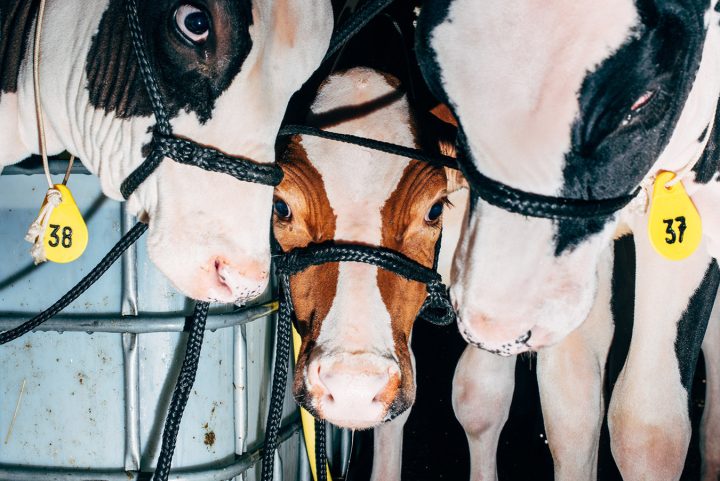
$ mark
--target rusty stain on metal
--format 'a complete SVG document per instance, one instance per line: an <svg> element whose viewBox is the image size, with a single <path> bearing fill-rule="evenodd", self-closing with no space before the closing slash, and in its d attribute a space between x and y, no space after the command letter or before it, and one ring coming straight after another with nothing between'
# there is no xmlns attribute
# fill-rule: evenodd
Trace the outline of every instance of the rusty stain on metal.
<svg viewBox="0 0 720 481"><path fill-rule="evenodd" d="M210 447L214 445L215 441L215 433L212 431L208 431L210 432L205 433L205 437L204 444L210 446Z"/></svg>
<svg viewBox="0 0 720 481"><path fill-rule="evenodd" d="M16 417L19 407L20 402L23 394L26 381L24 378L23 383L23 384L16 408L8 433L7 438L6 436L5 444L7 444ZM214 434L213 436L213 443L214 441Z"/></svg>

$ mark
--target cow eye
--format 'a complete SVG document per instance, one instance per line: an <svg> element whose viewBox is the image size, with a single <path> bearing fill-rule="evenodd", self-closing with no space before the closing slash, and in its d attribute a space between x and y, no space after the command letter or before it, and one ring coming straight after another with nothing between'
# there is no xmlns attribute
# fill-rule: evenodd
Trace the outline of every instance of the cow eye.
<svg viewBox="0 0 720 481"><path fill-rule="evenodd" d="M281 199L276 199L273 204L273 208L276 215L284 220L288 220L291 216L291 211L289 207L286 202Z"/></svg>
<svg viewBox="0 0 720 481"><path fill-rule="evenodd" d="M654 97L656 92L655 90L651 90L646 92L640 97L635 101L630 110L634 113L636 111L648 103Z"/></svg>
<svg viewBox="0 0 720 481"><path fill-rule="evenodd" d="M440 217L443 212L443 208L444 204L442 200L432 205L425 215L425 221L429 223L435 222Z"/></svg>
<svg viewBox="0 0 720 481"><path fill-rule="evenodd" d="M195 43L202 43L208 38L210 27L210 20L206 12L192 5L184 4L177 9L175 16L176 24L181 33L191 41Z"/></svg>

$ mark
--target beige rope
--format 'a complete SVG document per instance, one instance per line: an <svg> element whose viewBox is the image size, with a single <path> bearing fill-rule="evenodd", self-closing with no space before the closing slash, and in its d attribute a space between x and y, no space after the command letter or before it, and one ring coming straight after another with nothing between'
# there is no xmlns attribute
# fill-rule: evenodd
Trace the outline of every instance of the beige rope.
<svg viewBox="0 0 720 481"><path fill-rule="evenodd" d="M37 17L33 55L33 84L39 136L39 143L45 176L49 187L46 195L45 202L38 217L31 225L26 236L25 240L34 244L30 252L36 265L47 260L46 253L43 245L45 233L47 229L53 209L62 203L63 197L60 191L54 188L49 169L46 148L46 143L39 83L39 71L40 41L45 4L45 0L41 0ZM63 182L63 186L67 183L75 156L71 156Z"/></svg>

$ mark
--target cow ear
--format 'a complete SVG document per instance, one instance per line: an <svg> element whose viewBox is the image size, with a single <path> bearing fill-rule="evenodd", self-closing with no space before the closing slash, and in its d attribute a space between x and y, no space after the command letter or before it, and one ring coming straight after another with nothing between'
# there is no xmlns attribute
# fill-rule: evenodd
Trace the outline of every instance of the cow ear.
<svg viewBox="0 0 720 481"><path fill-rule="evenodd" d="M433 115L444 122L452 125L457 128L457 121L452 113L446 104L441 103L429 111L433 114Z"/></svg>
<svg viewBox="0 0 720 481"><path fill-rule="evenodd" d="M456 158L456 153L457 121L448 107L444 104L439 104L430 111L431 114L429 122L438 136L438 146L440 154ZM467 181L459 170L445 167L447 182L447 190L448 194L464 188L469 188Z"/></svg>
<svg viewBox="0 0 720 481"><path fill-rule="evenodd" d="M469 189L469 185L467 181L462 174L459 169L452 169L445 166L445 170L447 179L447 188L446 188L448 195L461 189Z"/></svg>

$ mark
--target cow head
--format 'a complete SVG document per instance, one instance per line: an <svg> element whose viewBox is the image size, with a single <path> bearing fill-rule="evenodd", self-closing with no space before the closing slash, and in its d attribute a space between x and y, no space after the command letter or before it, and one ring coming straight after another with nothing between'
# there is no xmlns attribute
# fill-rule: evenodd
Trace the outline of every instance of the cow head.
<svg viewBox="0 0 720 481"><path fill-rule="evenodd" d="M678 170L695 155L707 132L718 97L718 16L708 1L610 0L600 6L586 2L434 0L425 4L418 26L418 54L424 74L435 93L452 107L463 133L458 152L487 177L521 191L555 197L592 200L617 198L634 192L645 177L663 170ZM451 293L458 312L458 326L468 342L505 356L555 344L585 320L595 299L598 259L618 229L620 213L598 218L546 219L511 213L485 202L474 193L468 219L455 256Z"/></svg>
<svg viewBox="0 0 720 481"><path fill-rule="evenodd" d="M312 267L289 278L299 333L303 339L296 367L294 394L297 402L316 416L341 426L366 428L397 416L413 404L415 393L413 358L409 343L413 323L426 297L426 286L368 264L343 262ZM303 136L292 138L279 161L285 173L284 181L276 188L273 228L277 239L284 252L313 243L330 242L379 246L395 250L428 267L432 267L441 226L448 181L445 170L425 163L331 140ZM357 68L329 77L322 86L312 107L310 122L324 129L414 147L420 142L404 95L396 89L397 81L372 70Z"/></svg>
<svg viewBox="0 0 720 481"><path fill-rule="evenodd" d="M197 1L140 0L137 10L149 60L152 66L176 136L260 163L274 163L274 142L289 99L317 68L328 46L333 22L329 0L201 0ZM65 0L47 3L41 46L41 85L50 153L66 149L80 158L91 171L99 175L104 194L122 201L119 189L123 180L142 163L148 152L155 119L132 44L124 0L88 1ZM243 302L261 293L267 284L270 259L269 246L272 187L239 181L231 176L173 162L167 158L128 200L129 209L149 224L148 249L150 259L181 292L200 301ZM22 43L32 29L31 8L37 9L37 2L9 2L9 7L1 6L0 18L27 10L25 32L15 32L19 42L1 45L10 49L25 44L25 59L18 69L17 103L27 150L37 152L35 119L32 115L31 42ZM13 100L4 92L0 102Z"/></svg>

